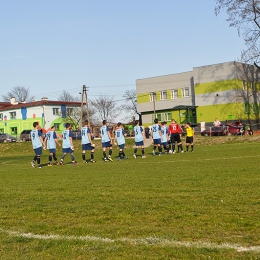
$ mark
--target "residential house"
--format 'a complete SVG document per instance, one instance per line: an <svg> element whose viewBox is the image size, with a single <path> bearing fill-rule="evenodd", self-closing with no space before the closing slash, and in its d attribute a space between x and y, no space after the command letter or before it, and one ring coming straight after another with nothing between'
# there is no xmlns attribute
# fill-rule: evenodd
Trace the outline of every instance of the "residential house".
<svg viewBox="0 0 260 260"><path fill-rule="evenodd" d="M40 123L41 127L47 130L53 125L56 125L57 132L61 132L64 128L64 118L69 116L77 110L78 110L80 115L81 106L81 102L51 101L44 97L41 101L25 102L17 103L13 97L10 103L6 102L0 102L0 132L2 132L17 136L24 130L31 129L33 128L33 122L37 121Z"/></svg>

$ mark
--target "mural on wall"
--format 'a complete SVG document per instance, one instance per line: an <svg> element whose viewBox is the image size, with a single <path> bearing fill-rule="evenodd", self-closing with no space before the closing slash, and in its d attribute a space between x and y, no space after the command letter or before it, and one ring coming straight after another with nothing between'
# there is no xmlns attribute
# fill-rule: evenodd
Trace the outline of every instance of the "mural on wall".
<svg viewBox="0 0 260 260"><path fill-rule="evenodd" d="M25 120L27 119L27 108L21 108L22 119Z"/></svg>

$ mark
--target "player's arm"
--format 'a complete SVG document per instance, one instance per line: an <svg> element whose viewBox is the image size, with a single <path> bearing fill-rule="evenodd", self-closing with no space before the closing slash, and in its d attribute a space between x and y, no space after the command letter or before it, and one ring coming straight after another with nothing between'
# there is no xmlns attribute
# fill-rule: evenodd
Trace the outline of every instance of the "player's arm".
<svg viewBox="0 0 260 260"><path fill-rule="evenodd" d="M149 132L150 132L150 139L153 139L153 134L152 127ZM143 133L142 132L142 134L143 134Z"/></svg>
<svg viewBox="0 0 260 260"><path fill-rule="evenodd" d="M110 140L111 145L112 143L112 138L109 127L107 125L107 133Z"/></svg>
<svg viewBox="0 0 260 260"><path fill-rule="evenodd" d="M71 146L71 149L74 150L74 148L72 136L72 132L70 130L69 133L69 138Z"/></svg>
<svg viewBox="0 0 260 260"><path fill-rule="evenodd" d="M39 130L38 129L38 133L40 141L44 149L46 149L46 146L44 141L41 135L41 131Z"/></svg>
<svg viewBox="0 0 260 260"><path fill-rule="evenodd" d="M117 145L117 137L115 131L114 134L114 145Z"/></svg>
<svg viewBox="0 0 260 260"><path fill-rule="evenodd" d="M90 131L88 131L87 134L88 138L90 142L91 146L93 145Z"/></svg>
<svg viewBox="0 0 260 260"><path fill-rule="evenodd" d="M141 126L140 129L140 130L143 137L143 140L146 140L145 133L145 132Z"/></svg>

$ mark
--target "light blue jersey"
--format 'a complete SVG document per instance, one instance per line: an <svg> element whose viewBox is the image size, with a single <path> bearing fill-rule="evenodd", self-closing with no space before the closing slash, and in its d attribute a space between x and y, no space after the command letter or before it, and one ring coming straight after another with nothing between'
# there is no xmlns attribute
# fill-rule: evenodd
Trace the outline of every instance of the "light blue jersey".
<svg viewBox="0 0 260 260"><path fill-rule="evenodd" d="M143 133L143 128L140 126L135 126L134 128L135 138L135 142L139 142L143 141L143 136L142 131Z"/></svg>
<svg viewBox="0 0 260 260"><path fill-rule="evenodd" d="M162 143L164 143L168 141L167 138L168 131L168 127L166 126L162 126L161 129L162 139Z"/></svg>
<svg viewBox="0 0 260 260"><path fill-rule="evenodd" d="M55 141L57 138L56 132L54 131L48 131L46 135L47 141L47 149L56 149L56 141Z"/></svg>
<svg viewBox="0 0 260 260"><path fill-rule="evenodd" d="M69 130L64 130L62 134L63 141L62 142L62 148L71 148L70 136L71 138L72 136L72 132Z"/></svg>
<svg viewBox="0 0 260 260"><path fill-rule="evenodd" d="M40 130L32 130L30 134L31 136L31 138L33 149L36 149L43 146L42 145L40 138L41 136L42 135Z"/></svg>
<svg viewBox="0 0 260 260"><path fill-rule="evenodd" d="M119 128L114 131L116 132L114 132L117 143L119 145L125 144L125 138L124 136L125 132L123 128Z"/></svg>
<svg viewBox="0 0 260 260"><path fill-rule="evenodd" d="M87 144L91 143L91 139L90 141L89 138L88 134L90 134L90 129L87 127L82 127L81 132L82 139L81 142L83 144Z"/></svg>
<svg viewBox="0 0 260 260"><path fill-rule="evenodd" d="M109 127L105 125L103 125L100 129L100 131L102 143L110 142L110 139L108 135L109 129Z"/></svg>
<svg viewBox="0 0 260 260"><path fill-rule="evenodd" d="M155 125L152 125L152 138L155 139L161 139L160 130L161 132L161 126L157 124L153 124Z"/></svg>

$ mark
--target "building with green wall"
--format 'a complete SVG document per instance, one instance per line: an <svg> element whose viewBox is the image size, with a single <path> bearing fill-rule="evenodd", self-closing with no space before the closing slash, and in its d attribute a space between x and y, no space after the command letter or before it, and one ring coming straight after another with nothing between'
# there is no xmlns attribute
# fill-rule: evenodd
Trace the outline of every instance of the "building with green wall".
<svg viewBox="0 0 260 260"><path fill-rule="evenodd" d="M257 125L259 122L259 70L252 65L232 61L224 63L198 67L194 67L192 71L148 78L136 80L136 85L138 110L142 115L142 120L144 125L151 125L155 116L161 121L169 121L173 118L179 123L189 122L196 124L203 122L211 124L216 117L222 122L226 122L239 120Z"/></svg>
<svg viewBox="0 0 260 260"><path fill-rule="evenodd" d="M81 102L51 101L47 99L44 99L40 101L28 102L27 104L26 102L18 103L13 99L9 102L0 102L0 133L7 133L19 137L20 133L24 130L28 130L33 128L33 122L39 122L43 129L48 130L51 126L55 125L58 133L65 129L64 125L66 120L70 115L75 114L75 110L79 111L80 115L81 106Z"/></svg>

